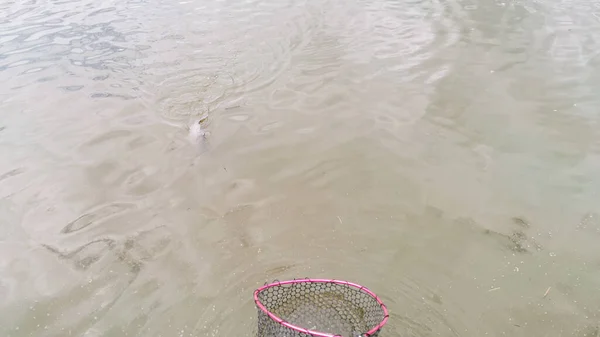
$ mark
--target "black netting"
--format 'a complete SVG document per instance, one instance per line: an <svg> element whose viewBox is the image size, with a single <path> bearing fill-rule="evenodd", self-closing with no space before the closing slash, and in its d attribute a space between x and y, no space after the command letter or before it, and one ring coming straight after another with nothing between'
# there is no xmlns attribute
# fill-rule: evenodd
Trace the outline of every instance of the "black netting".
<svg viewBox="0 0 600 337"><path fill-rule="evenodd" d="M384 318L385 312L375 298L360 289L347 285L328 282L319 282L308 281L304 282L273 286L262 290L258 295L258 301L264 305L268 311L290 324L306 329L318 332L347 337L361 336L379 324ZM291 329L274 320L258 307L258 337L309 337L309 334ZM370 336L375 337L379 334L378 330Z"/></svg>

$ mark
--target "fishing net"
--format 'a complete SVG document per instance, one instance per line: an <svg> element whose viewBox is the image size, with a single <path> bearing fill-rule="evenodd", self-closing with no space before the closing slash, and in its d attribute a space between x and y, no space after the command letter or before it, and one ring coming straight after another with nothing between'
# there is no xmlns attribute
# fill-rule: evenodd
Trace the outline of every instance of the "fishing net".
<svg viewBox="0 0 600 337"><path fill-rule="evenodd" d="M388 312L385 306L375 294L366 288L350 282L334 280L321 280L301 279L289 281L276 282L263 286L255 291L254 297L258 312L258 332L257 337L331 337L335 336L352 337L362 336L375 337L379 335L380 330L388 319Z"/></svg>

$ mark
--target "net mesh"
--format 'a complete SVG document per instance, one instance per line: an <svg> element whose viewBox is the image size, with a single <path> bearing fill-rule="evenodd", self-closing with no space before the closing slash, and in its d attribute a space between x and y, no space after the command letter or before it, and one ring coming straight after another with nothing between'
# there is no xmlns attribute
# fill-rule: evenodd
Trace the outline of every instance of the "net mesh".
<svg viewBox="0 0 600 337"><path fill-rule="evenodd" d="M385 313L381 306L375 298L360 289L343 284L307 281L292 284L278 285L261 290L258 294L258 301L270 312L286 322L301 328L322 333L347 337L353 337L362 336L367 332L378 325L384 319ZM289 328L273 319L259 307L258 312L258 332L257 337L305 337L312 335ZM379 335L379 330L369 336L375 337Z"/></svg>

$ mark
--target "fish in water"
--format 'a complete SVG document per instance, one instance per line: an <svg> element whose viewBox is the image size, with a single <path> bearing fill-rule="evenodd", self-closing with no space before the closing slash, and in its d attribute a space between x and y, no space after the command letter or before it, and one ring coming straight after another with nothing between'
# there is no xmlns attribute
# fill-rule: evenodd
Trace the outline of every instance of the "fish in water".
<svg viewBox="0 0 600 337"><path fill-rule="evenodd" d="M210 131L207 130L203 122L207 119L206 118L195 121L188 128L188 140L198 148L201 153L209 150L209 143Z"/></svg>
<svg viewBox="0 0 600 337"><path fill-rule="evenodd" d="M190 125L189 130L189 137L192 141L197 142L203 142L208 139L209 135L210 137L210 132L203 127L202 122L206 119L201 119L197 121L196 121Z"/></svg>

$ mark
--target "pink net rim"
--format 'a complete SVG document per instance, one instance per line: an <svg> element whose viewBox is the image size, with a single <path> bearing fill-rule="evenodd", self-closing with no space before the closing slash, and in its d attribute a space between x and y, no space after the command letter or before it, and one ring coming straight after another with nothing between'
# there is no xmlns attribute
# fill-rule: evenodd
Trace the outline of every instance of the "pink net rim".
<svg viewBox="0 0 600 337"><path fill-rule="evenodd" d="M258 297L260 293L266 289L277 286L301 283L332 283L340 285L345 285L356 288L374 298L380 306L384 313L384 317L380 323L365 333L366 336L370 336L378 331L387 323L389 316L388 309L378 296L373 292L367 288L358 284L342 280L328 279L310 279L300 279L274 282L263 286L255 290L254 295L254 300L257 307L277 323L295 331L317 337L339 337L341 336L311 330L296 326L285 321L276 315L270 312L260 301Z"/></svg>

